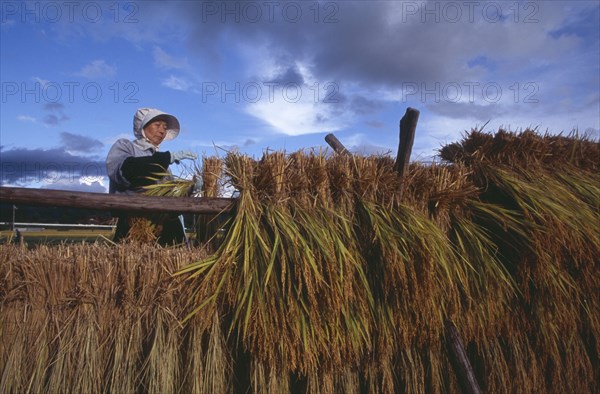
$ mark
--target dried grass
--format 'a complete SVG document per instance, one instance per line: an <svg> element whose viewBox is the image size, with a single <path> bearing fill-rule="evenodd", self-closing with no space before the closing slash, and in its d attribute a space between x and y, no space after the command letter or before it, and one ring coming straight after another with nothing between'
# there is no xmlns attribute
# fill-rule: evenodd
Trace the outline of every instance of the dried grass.
<svg viewBox="0 0 600 394"><path fill-rule="evenodd" d="M185 391L181 377L181 360L190 349L181 347L182 326L178 318L184 313L178 299L184 292L181 281L173 280L171 273L181 268L193 255L198 259L207 255L203 250L171 249L156 248L150 245L127 244L111 247L98 244L76 245L42 246L30 250L8 245L0 246L0 269L2 280L2 296L0 300L0 392L118 392L122 393L143 391L162 392Z"/></svg>
<svg viewBox="0 0 600 394"><path fill-rule="evenodd" d="M164 249L138 243L115 246L83 245L44 246L29 250L14 246L0 245L0 392L233 392L245 381L255 393L459 392L443 336L446 319L458 326L483 389L488 392L595 392L599 391L600 309L598 268L600 252L600 184L597 142L574 136L541 136L532 132L485 134L475 130L462 141L442 149L442 157L454 161L431 165L411 164L406 179L398 180L392 159L381 157L326 156L323 152L267 152L259 162L242 155L203 159L204 196L217 196L225 180L239 191L238 204L222 238L210 255L203 249ZM185 193L188 183L157 186L154 193Z"/></svg>

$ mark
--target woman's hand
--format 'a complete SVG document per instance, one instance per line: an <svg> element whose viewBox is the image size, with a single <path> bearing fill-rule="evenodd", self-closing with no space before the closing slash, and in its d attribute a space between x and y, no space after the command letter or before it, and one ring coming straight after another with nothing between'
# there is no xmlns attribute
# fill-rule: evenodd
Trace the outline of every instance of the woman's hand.
<svg viewBox="0 0 600 394"><path fill-rule="evenodd" d="M182 160L193 160L197 159L197 155L194 153L190 151L177 151L173 152L170 152L171 159L170 162L173 163L180 164L178 163Z"/></svg>

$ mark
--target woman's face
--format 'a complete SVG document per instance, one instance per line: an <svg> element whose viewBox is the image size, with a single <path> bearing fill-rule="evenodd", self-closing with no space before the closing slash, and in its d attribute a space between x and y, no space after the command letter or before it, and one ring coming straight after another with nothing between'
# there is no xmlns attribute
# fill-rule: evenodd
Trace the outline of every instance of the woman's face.
<svg viewBox="0 0 600 394"><path fill-rule="evenodd" d="M153 145L158 146L164 139L166 135L167 131L167 123L162 120L157 120L147 124L144 128L144 133L146 137Z"/></svg>

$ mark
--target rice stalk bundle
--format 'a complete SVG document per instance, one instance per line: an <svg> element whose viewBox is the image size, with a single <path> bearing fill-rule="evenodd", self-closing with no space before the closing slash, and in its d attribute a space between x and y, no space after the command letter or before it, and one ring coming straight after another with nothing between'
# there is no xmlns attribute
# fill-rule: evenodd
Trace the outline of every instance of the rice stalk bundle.
<svg viewBox="0 0 600 394"><path fill-rule="evenodd" d="M461 295L471 296L469 282L474 270L468 261L458 255L447 234L450 224L450 213L462 210L470 198L477 194L477 188L465 184L461 176L465 173L464 169L457 171L440 166L411 168L413 176L404 185L407 189L401 200L397 197L402 186L396 176L393 162L379 158L356 158L356 186L357 194L356 203L358 239L362 240L361 253L366 256L375 300L378 344L373 356L376 361L369 367L370 381L380 382L391 391L395 387L422 388L426 386L433 391L441 391L445 384L444 368L440 363L443 340L444 320L448 317L456 317L462 313ZM440 368L430 368L427 376L416 373L424 367L424 359ZM381 361L388 355L394 355L389 367L380 368L387 364ZM394 385L392 370L399 375ZM380 392L381 385L372 388ZM426 202L416 204L415 200Z"/></svg>
<svg viewBox="0 0 600 394"><path fill-rule="evenodd" d="M0 245L0 391L225 392L251 388L253 392L459 392L445 343L444 326L450 320L458 327L482 387L489 392L594 392L598 391L599 317L600 193L596 142L574 136L560 137L500 132L493 136L475 130L464 140L441 151L453 163L411 164L404 180L397 179L393 161L387 157L329 156L320 151L266 152L259 161L234 153L222 159L205 158L203 165L204 195L221 192L224 181L240 195L215 252L207 255L206 249L164 249L136 243L113 247L73 245L32 249ZM152 193L186 195L192 182L155 187Z"/></svg>
<svg viewBox="0 0 600 394"><path fill-rule="evenodd" d="M143 243L154 243L158 238L162 232L162 225L155 223L150 217L137 216L129 218L129 231L126 240Z"/></svg>
<svg viewBox="0 0 600 394"><path fill-rule="evenodd" d="M218 157L204 157L203 160L202 171L197 170L196 176L201 176L203 182L202 195L205 197L218 197L221 193L220 183L222 179L223 165L223 160Z"/></svg>
<svg viewBox="0 0 600 394"><path fill-rule="evenodd" d="M503 330L510 336L516 355L506 359L513 362L503 374L491 378L490 387L498 387L515 371L524 371L513 380L515 386L535 391L548 387L558 390L588 391L591 387L588 383L597 379L598 345L598 298L599 279L597 275L600 246L600 233L597 227L599 221L600 179L596 173L598 166L598 142L574 138L570 142L564 137L539 136L527 131L519 135L503 132L491 136L473 131L459 144L454 144L452 148L458 150L453 158L472 167L474 183L483 189L479 198L490 207L475 213L473 221L482 223L489 232L507 272L512 276L518 292L510 304L513 317L513 326L506 324ZM508 212L514 219L500 218L497 213ZM531 154L524 154L524 149L529 149Z"/></svg>
<svg viewBox="0 0 600 394"><path fill-rule="evenodd" d="M353 158L348 155L337 155L330 158L327 162L327 169L330 183L331 197L335 206L342 216L352 221L352 215L354 211L354 197L352 189L352 184L353 174L352 170Z"/></svg>
<svg viewBox="0 0 600 394"><path fill-rule="evenodd" d="M163 224L168 220L172 220L173 215L156 213L158 214L132 215L128 216L129 226L129 230L126 239L128 242L149 243L155 243L159 238L163 231ZM162 196L179 197L188 196L192 190L194 184L194 180L188 180L176 177L166 171L165 173L158 173L154 174L149 178L156 183L144 187L144 194L152 196Z"/></svg>
<svg viewBox="0 0 600 394"><path fill-rule="evenodd" d="M241 198L239 207L226 246L210 259L187 268L205 285L204 270L221 273L213 278L200 309L217 300L213 289L227 289L232 280L237 284L216 310L231 307L233 317L228 330L239 335L247 351L253 355L254 387L288 385L285 370L295 371L307 379L309 387L328 387L333 380L326 374L342 369L342 359L354 371L361 370L371 388L394 390L398 385L415 389L426 386L438 392L451 383L444 370L443 341L444 320L449 317L459 323L467 340L478 344L474 354L480 357L482 365L493 365L491 349L501 346L505 333L533 327L520 303L525 290L511 261L511 252L541 254L528 239L543 224L512 206L487 199L481 180L481 166L412 166L408 181L401 185L393 170L393 161L384 158L338 157L326 159L321 154L298 152L288 156L280 152L265 154L260 162L229 155L227 167ZM513 344L516 354L530 355L525 363L517 356L509 368L534 369L533 387L542 387L544 363L533 356L540 345L526 334L515 333ZM565 180L565 187L577 190L589 202L595 201L593 186ZM490 387L509 378L507 367L490 376ZM572 245L595 243L594 237L569 240ZM508 250L500 233L515 241ZM426 364L439 366L428 370L428 376L419 373ZM401 187L408 187L402 201L397 196ZM572 313L563 323L581 320ZM582 212L581 224L592 217ZM328 346L327 355L318 350ZM220 271L213 267L220 260Z"/></svg>
<svg viewBox="0 0 600 394"><path fill-rule="evenodd" d="M231 155L226 159L233 183L240 192L237 213L216 257L189 267L195 276L205 272L197 294L210 294L210 300L199 307L206 308L216 305L217 297L223 297L223 302L234 306L229 331L241 336L242 344L254 354L261 355L256 365L278 366L273 370L264 370L258 376L272 376L282 367L305 374L317 370L320 365L340 365L346 359L347 353L358 359L368 337L368 320L355 321L356 309L370 297L352 297L351 288L342 282L345 274L349 283L358 266L340 238L333 238L339 233L338 222L331 220L331 212L322 203L316 209L312 190L327 189L328 182L324 158L318 155L307 157L306 173L292 173L299 164L281 154L266 154L258 167L261 171L255 174L253 161L246 157ZM297 182L309 185L308 191L298 191L293 202L287 196ZM323 354L321 350L330 345L332 341L339 341L338 351ZM352 340L362 342L352 348L348 335L352 335ZM284 175L295 182L284 182ZM219 294L219 289L224 289L224 294ZM368 316L368 306L363 306ZM346 222L347 231L352 231ZM367 284L363 277L362 286ZM221 283L229 283L221 288Z"/></svg>
<svg viewBox="0 0 600 394"><path fill-rule="evenodd" d="M582 204L563 186L548 176L538 173L535 178L526 178L519 174L498 171L491 181L501 189L505 197L521 211L528 222L534 224L528 233L528 251L515 260L515 268L519 273L517 282L523 296L523 304L534 315L532 331L536 332L534 345L544 350L545 366L552 366L552 386L568 388L569 384L562 376L592 375L593 368L582 344L578 325L584 314L592 314L585 307L587 303L581 293L581 289L574 280L573 273L587 278L580 282L592 281L586 287L599 289L598 277L591 272L597 272L600 243L599 232L590 230L589 225L598 222L598 213L591 210L586 204ZM558 339L565 332L575 336L573 342L578 348L579 359L584 361L578 365L566 364L564 358L565 350ZM598 335L597 327L592 326L594 338Z"/></svg>
<svg viewBox="0 0 600 394"><path fill-rule="evenodd" d="M309 321L332 323L324 330L333 349L331 359L322 359L321 370L339 369L343 361L350 365L356 365L370 348L372 325L370 313L372 306L372 297L365 273L365 264L358 249L352 224L334 203L330 193L331 182L326 158L322 152L312 152L306 156L299 153L292 155L295 163L294 171L290 171L290 179L298 178L308 187L297 194L298 198L290 200L291 219L297 222L303 242L315 257L312 263L321 276L325 286L320 288L315 298L306 306L313 311ZM300 264L295 270L303 269ZM352 174L345 174L348 179Z"/></svg>
<svg viewBox="0 0 600 394"><path fill-rule="evenodd" d="M435 163L428 165L412 164L407 175L406 190L404 196L406 203L424 213L446 234L447 240L452 249L451 254L453 262L461 270L458 290L462 298L455 306L455 312L448 316L460 324L462 336L479 344L498 333L500 323L504 322L510 312L508 303L516 293L515 284L499 258L497 248L487 227L480 222L477 214L490 211L501 217L504 223L516 220L508 212L496 210L497 207L481 202L479 196L482 190L473 183L471 170L460 163L453 165Z"/></svg>
<svg viewBox="0 0 600 394"><path fill-rule="evenodd" d="M511 132L501 129L494 134L486 133L473 128L460 142L452 143L445 146L440 150L440 157L451 162L462 162L470 166L482 162L487 162L506 165L512 168L526 168L541 167L549 169L559 169L566 165L573 166L581 171L597 173L600 168L600 143L585 136L581 136L575 131L566 136L560 135L540 134L536 130L528 129L521 132Z"/></svg>
<svg viewBox="0 0 600 394"><path fill-rule="evenodd" d="M218 157L203 157L202 172L197 168L194 178L202 178L202 189L200 194L204 197L219 197L222 191L223 173L223 160ZM222 224L220 219L220 215L196 215L194 225L196 232L195 244L200 245L205 245L214 248L215 243L213 241L218 234L219 229Z"/></svg>
<svg viewBox="0 0 600 394"><path fill-rule="evenodd" d="M356 368L364 362L382 361L387 356L388 364L374 372L386 377L387 387L393 387L393 355L396 349L406 347L409 355L401 361L406 365L407 380L412 379L417 353L432 341L441 346L444 310L458 307L458 284L465 278L464 267L452 263L453 251L447 245L445 236L427 217L404 206L394 209L394 188L398 187L391 161L357 158L347 163L346 192L328 178L328 170L337 170L341 167L328 165L322 156L296 153L287 157L281 154L266 154L259 164L244 157L230 155L226 160L234 184L240 192L238 210L227 236L216 256L189 266L182 272L193 272L192 278L200 278L195 297L197 308L205 313L230 305L235 307L229 331L237 333L249 352L259 357L256 376L275 376L278 369L296 371L305 376L312 376L318 371L338 370L344 362ZM359 207L353 216L362 218L352 223L333 205L332 190L346 200L345 209ZM220 294L218 290L230 288L232 282L237 283L229 294ZM377 204L383 199L392 213ZM373 353L375 329L378 334L376 349ZM223 305L216 306L219 296ZM276 371L264 368L270 364ZM378 296L380 306L373 303Z"/></svg>
<svg viewBox="0 0 600 394"><path fill-rule="evenodd" d="M156 248L137 244L125 244L114 247L81 244L75 245L42 246L29 250L7 245L0 246L0 264L4 286L0 300L0 391L5 392L134 392L141 390L171 392L187 391L181 360L187 357L189 350L181 347L182 327L176 317L184 313L178 299L184 292L180 282L172 280L171 273L177 271L192 254L198 258L205 255L203 250L194 251ZM203 354L209 349L202 346L198 355L204 364Z"/></svg>

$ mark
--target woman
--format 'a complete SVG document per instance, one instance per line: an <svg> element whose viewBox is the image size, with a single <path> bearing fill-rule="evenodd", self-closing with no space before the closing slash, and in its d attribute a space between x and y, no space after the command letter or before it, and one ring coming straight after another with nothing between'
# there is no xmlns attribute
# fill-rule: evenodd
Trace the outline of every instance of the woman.
<svg viewBox="0 0 600 394"><path fill-rule="evenodd" d="M133 128L135 140L120 139L111 147L106 160L107 170L110 181L109 188L109 193L122 194L132 194L142 192L144 187L154 183L155 174L167 171L169 165L186 159L195 160L198 156L190 151L163 152L159 151L159 147L162 142L176 138L180 130L180 124L176 117L156 109L148 108L141 108L136 111L133 122ZM158 242L164 245L185 242L185 234L182 219L172 215L168 215L165 220L161 220L162 230ZM120 213L114 238L115 243L127 236L130 228L129 215Z"/></svg>

